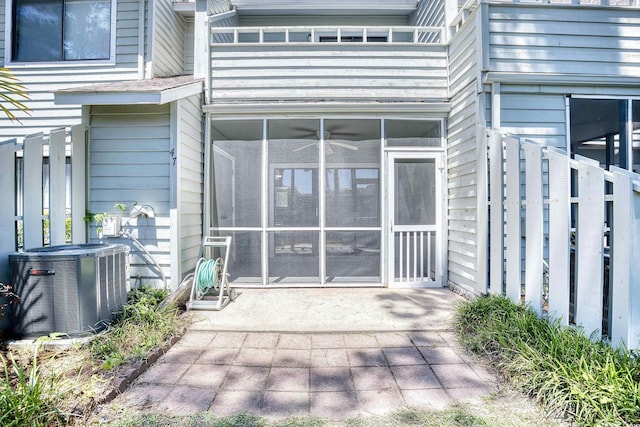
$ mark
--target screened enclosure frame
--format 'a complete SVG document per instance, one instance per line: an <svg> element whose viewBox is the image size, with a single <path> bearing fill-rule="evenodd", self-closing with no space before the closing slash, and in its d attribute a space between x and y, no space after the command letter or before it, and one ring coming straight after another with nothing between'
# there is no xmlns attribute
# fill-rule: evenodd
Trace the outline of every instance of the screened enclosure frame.
<svg viewBox="0 0 640 427"><path fill-rule="evenodd" d="M252 255L246 255L256 262L259 250L259 278L257 266L252 272L256 274L234 282L234 286L247 287L380 287L393 283L393 274L386 260L389 250L387 180L389 153L439 153L444 157L444 118L376 116L332 116L319 114L312 117L268 116L254 117L212 117L208 112L205 130L205 226L204 233L212 235L237 235L250 242ZM214 205L219 197L227 197L216 193L214 152L220 149L215 143L226 141L216 139L216 124L234 122L249 122L256 129L260 123L261 138L246 140L228 139L229 143L252 143L251 153L255 156L250 160L255 168L260 164L259 187L251 190L256 205L259 190L259 223L244 224L235 220L235 204L232 224L220 224ZM280 202L276 201L275 189L276 171L285 169L312 170L313 190L307 197L317 211L316 223L289 225L276 222L275 206L293 195L297 189L288 186L289 196L281 196ZM349 182L354 203L347 208L354 210L352 222L345 226L328 221L327 209L332 206L327 194L337 199L342 197L336 188L327 190L328 173L356 176L359 170L366 171L361 173L375 178L363 178L368 189L375 188L375 194L363 202L365 210L375 205L375 209L363 226L356 212L358 182ZM316 138L296 140L301 146L294 151L302 151L302 146L315 151L309 160L271 161L269 152L279 139L269 140L269 123L276 121L304 121L308 124L310 120L317 122ZM363 144L366 150L363 155L376 156L361 160L344 158L357 154L337 155L335 160L326 158L341 149L328 142L327 121L359 122L369 121L377 126L377 138L354 139L354 144ZM387 146L385 123L390 121L407 120L433 127L439 136L430 138L427 146ZM361 253L371 267L372 275L352 273L342 276L334 274L334 259L341 260L340 250L349 245L345 241L354 242L345 262L356 264L355 252ZM317 262L317 271L305 271L305 276L280 277L275 273L277 257L291 255L294 264L301 260L300 270L305 262L310 266ZM235 177L231 177L233 197L241 191ZM292 236L298 238L286 245L281 242ZM443 221L439 221L438 236L442 236ZM234 266L230 265L230 273L234 274ZM258 160L257 145L260 145ZM349 145L350 139L342 144ZM355 149L358 156L362 154Z"/></svg>

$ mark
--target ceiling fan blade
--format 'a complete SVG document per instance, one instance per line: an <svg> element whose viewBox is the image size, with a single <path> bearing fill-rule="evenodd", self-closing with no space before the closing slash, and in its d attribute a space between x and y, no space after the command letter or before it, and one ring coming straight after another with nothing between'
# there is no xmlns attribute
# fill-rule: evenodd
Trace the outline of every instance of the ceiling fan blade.
<svg viewBox="0 0 640 427"><path fill-rule="evenodd" d="M333 141L329 141L329 144L331 144L345 148L353 151L357 151L358 149L358 147L354 145L332 140Z"/></svg>
<svg viewBox="0 0 640 427"><path fill-rule="evenodd" d="M300 151L309 147L316 145L315 141L314 143L310 143L297 148L292 150L292 152L295 152Z"/></svg>

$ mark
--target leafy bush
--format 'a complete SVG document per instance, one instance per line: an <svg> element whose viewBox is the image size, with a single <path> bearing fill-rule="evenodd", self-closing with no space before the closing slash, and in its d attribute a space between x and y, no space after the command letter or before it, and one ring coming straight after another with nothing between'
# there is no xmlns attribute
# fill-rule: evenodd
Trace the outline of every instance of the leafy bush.
<svg viewBox="0 0 640 427"><path fill-rule="evenodd" d="M568 415L579 425L617 425L640 424L640 361L625 349L614 349L606 343L591 340L582 330L562 326L558 323L539 318L532 309L513 303L504 296L487 296L461 305L456 312L456 326L463 344L472 351L489 356L500 371L516 386L538 399L554 411Z"/></svg>

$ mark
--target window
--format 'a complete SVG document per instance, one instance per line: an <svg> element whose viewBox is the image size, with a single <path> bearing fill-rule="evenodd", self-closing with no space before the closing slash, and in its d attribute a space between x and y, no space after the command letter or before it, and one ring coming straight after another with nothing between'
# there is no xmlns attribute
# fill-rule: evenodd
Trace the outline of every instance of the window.
<svg viewBox="0 0 640 427"><path fill-rule="evenodd" d="M88 60L104 60L110 58L111 30L111 0L14 0L13 7L12 60L19 62L34 62Z"/></svg>

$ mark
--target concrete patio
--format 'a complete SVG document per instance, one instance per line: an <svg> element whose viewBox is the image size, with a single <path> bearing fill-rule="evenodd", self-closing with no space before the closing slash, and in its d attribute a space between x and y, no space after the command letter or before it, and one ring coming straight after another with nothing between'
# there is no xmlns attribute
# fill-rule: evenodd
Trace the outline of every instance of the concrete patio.
<svg viewBox="0 0 640 427"><path fill-rule="evenodd" d="M412 290L364 289L277 289L273 290L242 290L237 300L219 312L193 312L196 321L183 338L112 403L137 411L156 412L168 415L183 415L203 411L211 411L220 416L245 412L272 418L309 415L336 420L386 413L405 407L427 410L443 409L457 401L477 403L497 390L497 379L465 353L457 343L450 324L453 305L463 299L447 289Z"/></svg>

